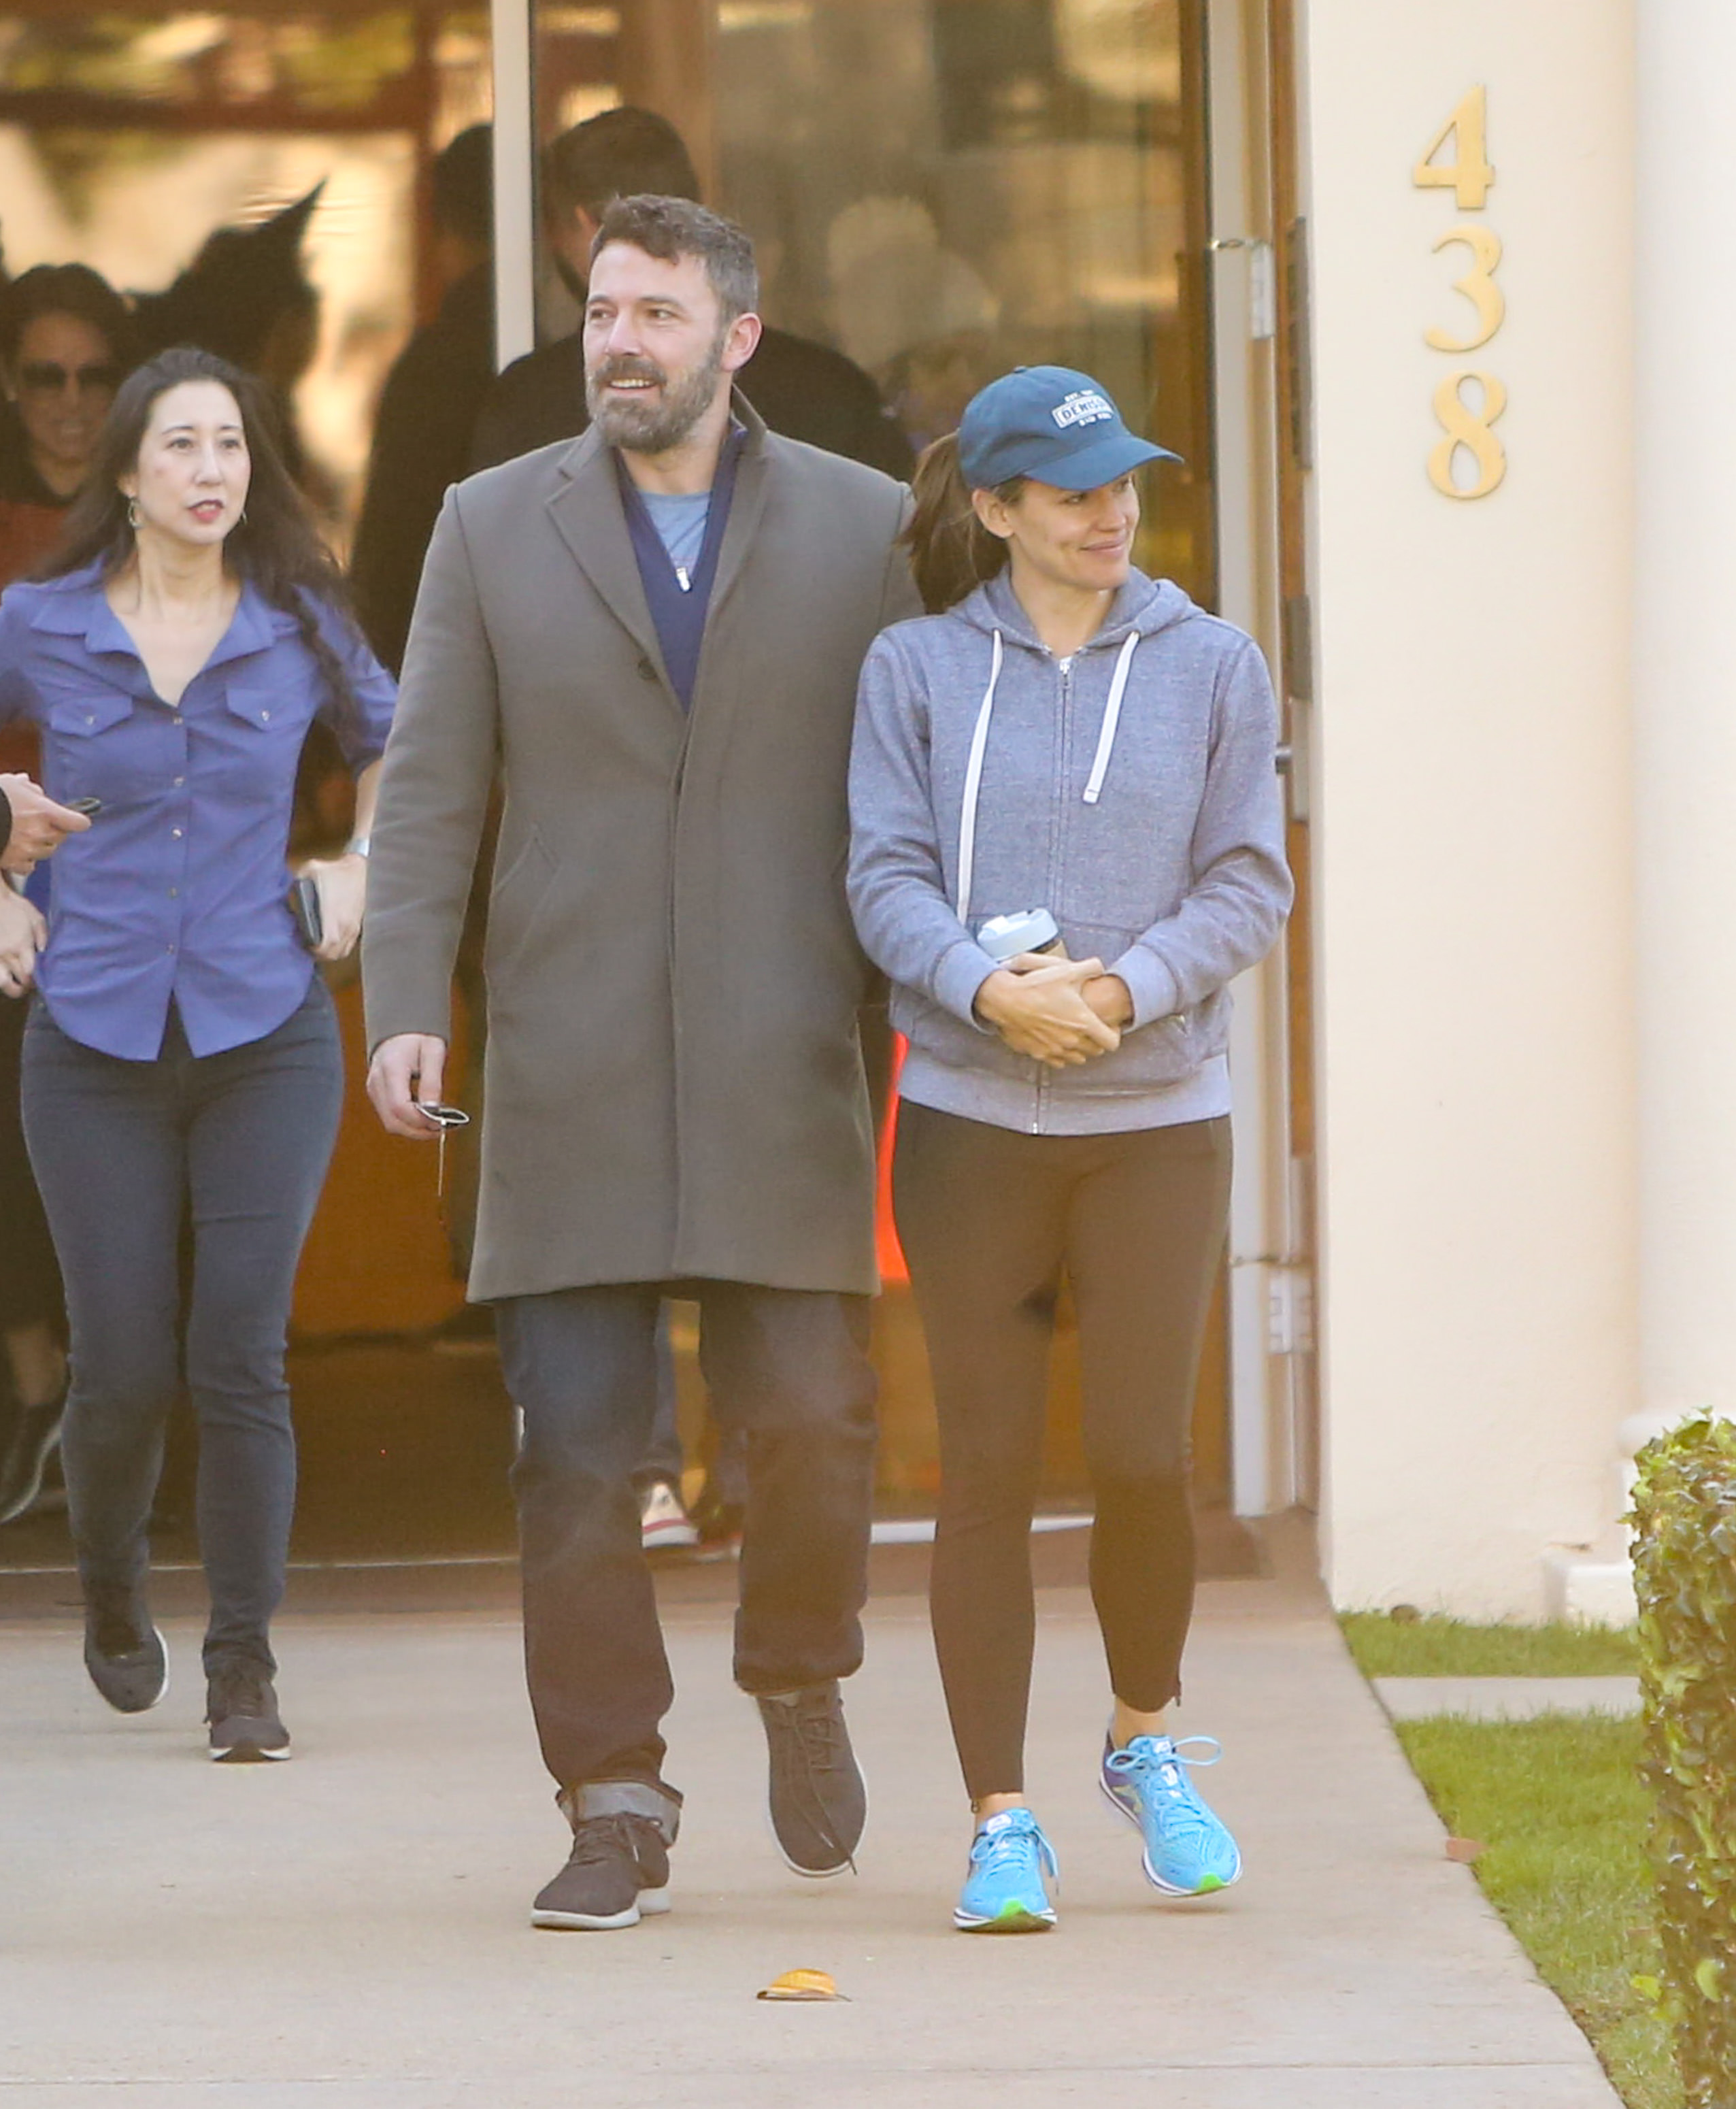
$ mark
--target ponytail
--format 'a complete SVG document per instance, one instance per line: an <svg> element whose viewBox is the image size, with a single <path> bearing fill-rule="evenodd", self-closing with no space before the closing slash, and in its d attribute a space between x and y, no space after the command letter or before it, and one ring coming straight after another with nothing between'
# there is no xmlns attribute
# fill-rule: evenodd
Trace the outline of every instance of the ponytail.
<svg viewBox="0 0 1736 2109"><path fill-rule="evenodd" d="M904 538L911 552L912 572L926 610L930 613L945 612L1003 569L1008 558L1006 544L987 531L977 517L959 464L956 435L947 435L929 445L919 457L912 479L915 508ZM996 495L1009 503L1015 499L1026 479L1020 476L997 488Z"/></svg>

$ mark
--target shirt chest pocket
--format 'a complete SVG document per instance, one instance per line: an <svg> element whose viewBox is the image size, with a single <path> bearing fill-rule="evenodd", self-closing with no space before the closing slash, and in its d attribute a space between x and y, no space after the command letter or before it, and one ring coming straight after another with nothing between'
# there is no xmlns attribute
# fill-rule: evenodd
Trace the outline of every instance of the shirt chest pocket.
<svg viewBox="0 0 1736 2109"><path fill-rule="evenodd" d="M116 690L99 690L56 698L47 711L48 743L52 752L51 780L55 794L62 801L94 797L109 804L144 788L148 780L149 737L135 698Z"/></svg>
<svg viewBox="0 0 1736 2109"><path fill-rule="evenodd" d="M229 715L255 730L268 735L275 727L282 729L290 715L284 707L284 700L277 685L255 680L230 684L225 694L225 707Z"/></svg>
<svg viewBox="0 0 1736 2109"><path fill-rule="evenodd" d="M201 716L201 729L204 734L201 780L234 795L273 800L291 783L311 713L311 698L296 684L256 677L231 681L225 689L220 706Z"/></svg>

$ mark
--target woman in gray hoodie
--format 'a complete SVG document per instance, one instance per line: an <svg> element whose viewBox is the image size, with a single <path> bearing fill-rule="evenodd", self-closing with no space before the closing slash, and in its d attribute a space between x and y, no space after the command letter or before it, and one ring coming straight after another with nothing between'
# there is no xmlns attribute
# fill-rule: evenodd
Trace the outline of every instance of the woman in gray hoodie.
<svg viewBox="0 0 1736 2109"><path fill-rule="evenodd" d="M927 1339L939 1415L942 1479L931 1601L939 1664L976 1827L955 1923L965 1931L1028 1931L1053 1925L1054 1853L1024 1800L1022 1759L1035 1627L1028 1536L1040 1470L1050 1334L1063 1272L1077 1308L1084 1382L1084 1442L1096 1502L1090 1574L1114 1702L1100 1773L1104 1793L1141 1831L1147 1878L1171 1896L1220 1890L1240 1874L1238 1850L1188 1776L1216 1745L1167 1732L1192 1608L1195 1559L1187 1487L1188 1424L1206 1316L1225 1236L1230 1167L1228 983L1270 949L1289 905L1270 683L1252 639L1131 566L1139 468L1166 453L1130 433L1105 392L1083 373L1036 367L991 383L919 467L912 558L931 614L883 632L864 663L851 771L850 899L863 944L894 983L893 1022L908 1039L895 1170L895 1215Z"/></svg>

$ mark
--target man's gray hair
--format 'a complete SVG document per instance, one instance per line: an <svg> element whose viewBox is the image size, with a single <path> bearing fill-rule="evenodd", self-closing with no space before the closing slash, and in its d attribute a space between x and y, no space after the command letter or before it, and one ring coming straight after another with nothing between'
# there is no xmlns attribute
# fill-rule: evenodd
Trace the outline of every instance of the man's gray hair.
<svg viewBox="0 0 1736 2109"><path fill-rule="evenodd" d="M758 275L751 239L739 226L699 204L683 198L647 194L615 199L602 216L591 253L593 267L599 253L611 243L628 243L660 260L674 262L685 257L698 258L718 298L725 326L742 314L757 312L760 293Z"/></svg>

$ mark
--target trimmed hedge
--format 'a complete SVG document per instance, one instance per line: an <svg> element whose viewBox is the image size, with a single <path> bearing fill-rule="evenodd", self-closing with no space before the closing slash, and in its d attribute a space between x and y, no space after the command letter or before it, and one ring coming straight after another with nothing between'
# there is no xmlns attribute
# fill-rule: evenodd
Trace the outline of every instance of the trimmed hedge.
<svg viewBox="0 0 1736 2109"><path fill-rule="evenodd" d="M1657 1885L1664 1981L1641 1985L1661 1999L1673 2025L1688 2109L1729 2109L1736 2102L1736 1424L1702 1416L1652 1443L1641 1452L1632 1517L1645 1741L1642 1775L1653 1797L1651 1846Z"/></svg>

